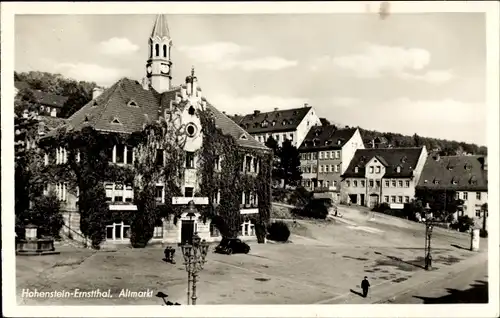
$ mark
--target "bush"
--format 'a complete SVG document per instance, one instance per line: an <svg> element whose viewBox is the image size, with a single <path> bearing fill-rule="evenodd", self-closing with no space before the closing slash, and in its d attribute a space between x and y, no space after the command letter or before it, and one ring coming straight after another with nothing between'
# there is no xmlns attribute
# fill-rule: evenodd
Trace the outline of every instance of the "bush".
<svg viewBox="0 0 500 318"><path fill-rule="evenodd" d="M49 195L36 198L33 202L33 209L28 211L25 218L29 220L28 223L32 222L39 227L37 233L39 237L47 236L52 237L57 239L60 238L60 231L64 224L63 217L60 210L60 203L54 192Z"/></svg>
<svg viewBox="0 0 500 318"><path fill-rule="evenodd" d="M312 192L308 191L308 190L301 186L299 186L292 192L288 201L288 203L292 205L303 206L307 205L312 199L313 195Z"/></svg>
<svg viewBox="0 0 500 318"><path fill-rule="evenodd" d="M452 223L450 226L451 229L457 230L461 232L466 232L470 230L474 225L474 220L468 216L460 216L457 221L456 223Z"/></svg>
<svg viewBox="0 0 500 318"><path fill-rule="evenodd" d="M383 213L390 209L390 208L389 204L384 202L384 203L379 204L375 206L372 210L372 211L377 212L381 212Z"/></svg>
<svg viewBox="0 0 500 318"><path fill-rule="evenodd" d="M278 221L271 224L268 230L269 234L268 239L280 242L287 242L290 235L290 231L287 224L283 222Z"/></svg>
<svg viewBox="0 0 500 318"><path fill-rule="evenodd" d="M488 236L488 231L483 229L480 229L480 237L483 238L487 238Z"/></svg>
<svg viewBox="0 0 500 318"><path fill-rule="evenodd" d="M310 218L321 219L326 219L328 214L328 210L331 205L331 200L327 199L313 199L302 208L297 208L292 210L292 214L293 213L299 216Z"/></svg>

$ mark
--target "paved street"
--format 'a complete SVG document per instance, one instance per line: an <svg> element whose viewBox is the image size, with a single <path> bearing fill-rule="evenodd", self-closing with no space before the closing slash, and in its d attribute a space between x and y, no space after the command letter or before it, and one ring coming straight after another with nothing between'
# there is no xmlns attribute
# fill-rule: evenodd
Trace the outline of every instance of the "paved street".
<svg viewBox="0 0 500 318"><path fill-rule="evenodd" d="M455 232L436 232L434 242L434 270L427 272L423 269L422 226L418 224L410 224L410 229L390 225L390 220L384 220L384 225L370 221L355 221L339 222L333 221L300 221L291 224L291 244L262 244L250 243L252 249L248 255L235 254L230 256L209 253L206 266L199 276L198 293L198 304L305 304L372 303L385 300L419 286L424 283L451 275L456 270L471 266L478 262L478 258L487 259L487 244L485 240L481 253L472 252L463 247L469 243L469 236ZM36 258L16 257L18 297L24 287L41 291L78 289L88 291L96 289L112 291L114 298L18 298L20 304L39 305L110 305L153 305L159 302L157 298L121 298L117 296L122 289L164 291L172 302L186 303L186 272L178 256L176 266L162 262L162 249L158 246L144 249L121 248L115 251L94 252L89 250L61 249L60 255ZM367 299L358 296L360 281L364 275L369 277L373 289Z"/></svg>
<svg viewBox="0 0 500 318"><path fill-rule="evenodd" d="M476 265L456 273L451 277L445 277L419 287L411 291L403 293L392 299L381 303L416 304L465 303L488 303L488 285L487 260L483 260Z"/></svg>

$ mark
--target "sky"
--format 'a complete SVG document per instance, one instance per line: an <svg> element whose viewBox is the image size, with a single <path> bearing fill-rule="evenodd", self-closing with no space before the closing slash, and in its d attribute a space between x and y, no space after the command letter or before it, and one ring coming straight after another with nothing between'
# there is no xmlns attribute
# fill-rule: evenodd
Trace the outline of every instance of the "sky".
<svg viewBox="0 0 500 318"><path fill-rule="evenodd" d="M167 15L172 42L173 85L181 85L193 66L205 97L219 109L231 114L245 114L257 109L264 111L302 107L307 102L319 115L335 123L380 131L449 139L486 145L486 39L485 16L481 13L445 13L391 14L383 19L375 13L355 14L329 13L325 14L309 14ZM43 71L57 73L79 80L92 81L104 86L110 86L123 76L140 81L145 75L145 67L148 51L148 41L155 19L155 15L17 15L15 19L15 70L19 72L30 71Z"/></svg>

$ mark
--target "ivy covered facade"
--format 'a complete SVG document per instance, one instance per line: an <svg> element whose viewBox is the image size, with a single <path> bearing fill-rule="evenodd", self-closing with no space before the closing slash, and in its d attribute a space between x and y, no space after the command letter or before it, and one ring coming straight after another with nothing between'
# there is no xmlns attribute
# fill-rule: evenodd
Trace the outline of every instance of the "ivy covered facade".
<svg viewBox="0 0 500 318"><path fill-rule="evenodd" d="M131 243L143 247L149 242L178 243L189 241L195 232L206 241L216 241L225 236L264 241L271 205L271 151L211 104L203 96L193 69L182 86L172 87L171 39L165 17L158 15L149 40L149 57L146 64L146 76L141 83L125 78L98 94L86 105L66 120L64 124L44 136L39 144L43 151L43 179L46 194L54 190L63 204L64 224L63 235L79 240L91 240L94 246L103 243ZM195 201L196 211L186 210L189 201Z"/></svg>

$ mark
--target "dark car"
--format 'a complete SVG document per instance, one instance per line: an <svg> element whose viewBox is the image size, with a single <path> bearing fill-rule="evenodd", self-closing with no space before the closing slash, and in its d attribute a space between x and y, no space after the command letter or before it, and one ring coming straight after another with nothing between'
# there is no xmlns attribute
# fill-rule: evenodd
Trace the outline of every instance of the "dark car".
<svg viewBox="0 0 500 318"><path fill-rule="evenodd" d="M235 253L242 253L247 254L250 250L250 246L244 242L237 238L223 238L219 244L215 249L215 252L223 254L227 254L229 255Z"/></svg>

